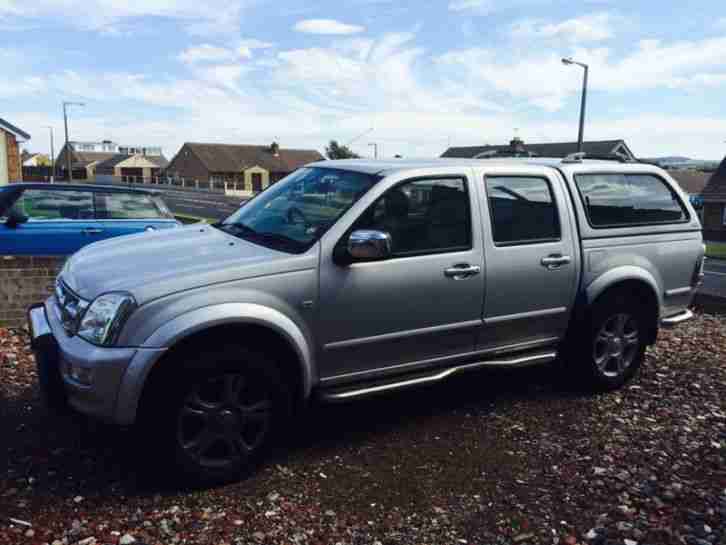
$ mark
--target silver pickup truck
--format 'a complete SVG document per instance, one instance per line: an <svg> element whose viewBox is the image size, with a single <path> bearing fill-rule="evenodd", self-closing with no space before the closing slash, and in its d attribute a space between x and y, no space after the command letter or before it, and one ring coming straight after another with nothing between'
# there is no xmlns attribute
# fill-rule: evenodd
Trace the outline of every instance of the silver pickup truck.
<svg viewBox="0 0 726 545"><path fill-rule="evenodd" d="M229 479L260 460L277 431L310 400L343 401L439 381L453 374L474 369L542 364L559 359L568 376L597 391L620 387L637 372L661 325L673 325L691 317L688 307L702 276L704 250L699 219L683 193L666 172L648 164L575 159L328 161L311 164L270 187L223 222L120 238L90 245L71 257L58 277L55 295L30 310L29 320L42 388L49 403L146 431L169 462L188 475L205 480Z"/></svg>

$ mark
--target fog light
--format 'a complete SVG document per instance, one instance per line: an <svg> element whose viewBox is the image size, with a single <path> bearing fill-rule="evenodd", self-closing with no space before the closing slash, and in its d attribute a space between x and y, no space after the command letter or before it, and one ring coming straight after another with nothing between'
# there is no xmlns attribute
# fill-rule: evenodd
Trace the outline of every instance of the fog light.
<svg viewBox="0 0 726 545"><path fill-rule="evenodd" d="M86 386L90 386L93 381L93 377L94 373L92 368L83 367L79 365L74 363L70 363L69 368L69 375L72 380Z"/></svg>

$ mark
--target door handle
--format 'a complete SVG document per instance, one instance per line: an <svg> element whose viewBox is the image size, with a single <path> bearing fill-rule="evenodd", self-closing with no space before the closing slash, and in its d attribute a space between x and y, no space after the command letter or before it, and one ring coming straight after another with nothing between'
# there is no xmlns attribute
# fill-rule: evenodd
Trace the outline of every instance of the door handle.
<svg viewBox="0 0 726 545"><path fill-rule="evenodd" d="M103 229L97 228L86 228L81 231L84 235L86 235L99 234L103 232Z"/></svg>
<svg viewBox="0 0 726 545"><path fill-rule="evenodd" d="M477 275L481 272L481 267L476 265L464 264L458 264L444 270L444 276L458 280L466 278Z"/></svg>
<svg viewBox="0 0 726 545"><path fill-rule="evenodd" d="M559 254L553 254L548 256L541 259L541 265L545 267L550 270L553 270L559 268L563 265L567 264L571 262L571 257Z"/></svg>

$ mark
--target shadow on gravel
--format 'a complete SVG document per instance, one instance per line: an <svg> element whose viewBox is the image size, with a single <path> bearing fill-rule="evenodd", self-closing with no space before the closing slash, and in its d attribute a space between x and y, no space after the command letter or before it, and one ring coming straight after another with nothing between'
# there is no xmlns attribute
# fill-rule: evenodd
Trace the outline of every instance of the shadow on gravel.
<svg viewBox="0 0 726 545"><path fill-rule="evenodd" d="M49 414L40 404L36 388L26 390L20 397L0 399L0 511L5 503L2 490L15 486L20 479L34 478L32 510L62 501L66 502L79 495L99 507L105 503L120 501L119 497L175 494L184 491L177 482L150 476L144 465L145 455L155 445L139 443L133 431L88 420L78 416ZM436 428L455 428L466 413L484 415L518 401L546 404L584 397L559 385L556 371L550 365L536 368L501 371L486 370L467 373L438 385L342 405L316 405L298 419L286 439L273 452L267 465L312 463L335 454L338 450L386 443L389 434L404 434L412 428L418 433L427 432L428 421L436 419ZM263 479L261 472L248 478L245 485L255 489L255 482Z"/></svg>

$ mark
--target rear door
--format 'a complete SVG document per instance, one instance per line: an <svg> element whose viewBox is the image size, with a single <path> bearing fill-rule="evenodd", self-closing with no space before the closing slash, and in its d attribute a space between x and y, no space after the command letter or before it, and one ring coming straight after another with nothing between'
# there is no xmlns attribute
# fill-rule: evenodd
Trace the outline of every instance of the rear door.
<svg viewBox="0 0 726 545"><path fill-rule="evenodd" d="M50 187L46 189L25 189L14 203L13 208L28 219L12 228L3 223L0 229L0 252L12 255L70 255L89 243L100 239L101 228L94 217L93 200L91 191L71 190Z"/></svg>
<svg viewBox="0 0 726 545"><path fill-rule="evenodd" d="M479 180L485 191L483 206L485 257L487 282L483 315L484 323L478 343L479 348L525 348L553 343L564 335L577 289L579 254L575 238L569 199L562 180L554 171L539 166L514 170L493 169Z"/></svg>
<svg viewBox="0 0 726 545"><path fill-rule="evenodd" d="M95 201L97 217L101 219L104 231L103 238L108 238L175 226L177 222L167 217L167 212L159 207L152 196L141 193L107 192L100 192L95 194Z"/></svg>

